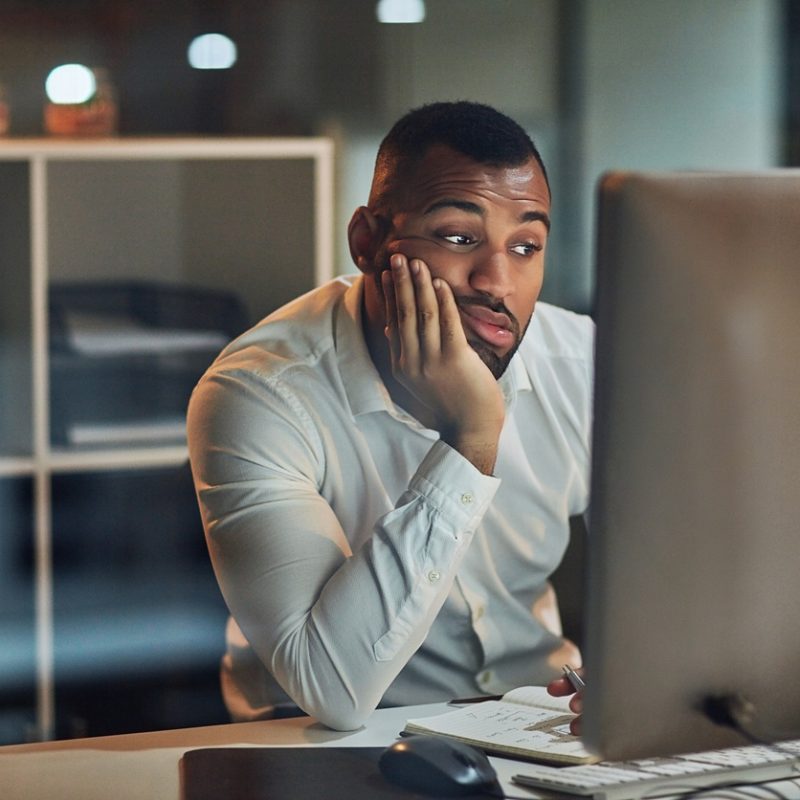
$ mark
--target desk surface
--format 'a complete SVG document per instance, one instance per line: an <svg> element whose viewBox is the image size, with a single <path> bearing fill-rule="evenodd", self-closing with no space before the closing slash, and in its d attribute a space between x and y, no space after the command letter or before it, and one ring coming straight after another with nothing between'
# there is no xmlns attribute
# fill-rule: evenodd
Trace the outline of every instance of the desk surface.
<svg viewBox="0 0 800 800"><path fill-rule="evenodd" d="M448 709L444 704L376 710L365 727L353 732L336 732L307 717L173 730L0 747L0 797L7 800L179 800L179 764L183 752L193 748L219 746L343 746L364 747L385 746L394 741L408 718L428 715ZM519 767L519 763L502 759L492 759L508 792L512 785L505 782Z"/></svg>
<svg viewBox="0 0 800 800"><path fill-rule="evenodd" d="M362 729L351 732L336 732L307 717L173 730L0 747L0 799L5 800L180 800L179 763L184 751L198 747L241 746L382 747L394 742L407 719L447 711L446 703L377 710ZM505 793L517 796L528 794L535 800L536 793L511 784L510 777L520 770L520 761L491 758ZM800 800L800 787L780 781L778 796ZM777 790L750 788L743 797L774 800ZM716 794L707 790L703 798L721 797L730 800L731 792Z"/></svg>

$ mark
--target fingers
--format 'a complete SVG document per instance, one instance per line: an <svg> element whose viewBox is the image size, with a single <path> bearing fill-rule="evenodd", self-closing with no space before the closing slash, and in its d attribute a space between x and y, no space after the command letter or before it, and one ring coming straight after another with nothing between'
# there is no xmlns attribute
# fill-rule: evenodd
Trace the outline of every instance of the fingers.
<svg viewBox="0 0 800 800"><path fill-rule="evenodd" d="M440 347L445 357L454 346L462 346L466 344L466 336L452 289L447 283L439 278L435 278L432 283L438 302Z"/></svg>
<svg viewBox="0 0 800 800"><path fill-rule="evenodd" d="M427 359L437 358L441 350L440 313L438 297L433 285L431 273L427 265L419 259L413 259L409 264L415 292L417 333L423 357Z"/></svg>
<svg viewBox="0 0 800 800"><path fill-rule="evenodd" d="M382 286L384 294L385 306L385 316L386 322L385 333L389 341L390 351L393 362L397 362L400 357L400 344L397 320L397 312L393 278L390 270L386 269L381 275Z"/></svg>
<svg viewBox="0 0 800 800"><path fill-rule="evenodd" d="M583 691L581 690L574 694L569 703L570 710L577 716L570 721L570 731L574 736L581 736L582 719L581 715L583 711Z"/></svg>
<svg viewBox="0 0 800 800"><path fill-rule="evenodd" d="M570 721L570 732L578 737L581 733L581 716L583 709L583 691L576 692L569 680L565 677L560 677L550 682L546 687L549 694L556 696L571 696L569 703L569 710L578 715Z"/></svg>
<svg viewBox="0 0 800 800"><path fill-rule="evenodd" d="M408 373L420 373L425 362L438 358L441 352L440 313L439 302L428 267L418 259L407 260L403 255L393 255L390 270L386 270L382 276L386 305L387 332L395 361L401 361L403 370Z"/></svg>
<svg viewBox="0 0 800 800"><path fill-rule="evenodd" d="M417 330L417 320L415 292L408 263L404 257L394 255L391 260L391 271L394 288L397 335L399 340L399 355L404 371L414 368L418 361L419 351L419 338Z"/></svg>
<svg viewBox="0 0 800 800"><path fill-rule="evenodd" d="M550 682L547 686L548 693L554 696L567 696L575 693L575 689L566 677L560 677Z"/></svg>
<svg viewBox="0 0 800 800"><path fill-rule="evenodd" d="M559 697L571 696L569 707L575 713L581 713L583 708L583 691L576 692L569 680L565 677L561 677L550 682L546 687L549 694Z"/></svg>

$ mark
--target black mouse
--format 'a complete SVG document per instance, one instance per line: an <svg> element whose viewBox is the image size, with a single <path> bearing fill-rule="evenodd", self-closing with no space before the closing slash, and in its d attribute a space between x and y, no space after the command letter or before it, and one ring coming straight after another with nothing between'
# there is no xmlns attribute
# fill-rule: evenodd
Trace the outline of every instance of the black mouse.
<svg viewBox="0 0 800 800"><path fill-rule="evenodd" d="M380 756L379 767L384 777L389 781L410 790L430 795L461 796L483 793L504 797L494 769L485 754L476 748L453 739L426 735L414 735L402 739L389 746Z"/></svg>

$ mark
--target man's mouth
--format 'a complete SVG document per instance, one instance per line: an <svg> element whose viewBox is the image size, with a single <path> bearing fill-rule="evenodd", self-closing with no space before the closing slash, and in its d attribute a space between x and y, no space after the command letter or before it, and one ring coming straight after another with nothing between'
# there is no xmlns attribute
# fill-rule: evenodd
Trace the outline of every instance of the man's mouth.
<svg viewBox="0 0 800 800"><path fill-rule="evenodd" d="M516 342L516 327L512 319L506 314L496 312L487 307L472 303L459 303L459 309L463 323L468 332L474 333L478 338L494 347L505 350Z"/></svg>

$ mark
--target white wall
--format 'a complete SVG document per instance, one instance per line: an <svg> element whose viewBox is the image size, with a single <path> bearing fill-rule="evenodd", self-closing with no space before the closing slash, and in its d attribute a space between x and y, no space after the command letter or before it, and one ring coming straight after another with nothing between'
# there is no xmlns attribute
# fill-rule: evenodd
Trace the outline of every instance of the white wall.
<svg viewBox="0 0 800 800"><path fill-rule="evenodd" d="M576 161L577 179L574 183L576 214L572 223L574 238L563 251L579 269L571 269L559 289L580 304L588 300L592 286L591 264L594 236L594 187L599 176L608 169L703 169L748 170L776 166L779 161L780 90L782 65L780 19L781 3L770 0L586 0L579 60L580 89Z"/></svg>
<svg viewBox="0 0 800 800"><path fill-rule="evenodd" d="M558 45L556 32L559 10L558 0L428 0L425 22L417 25L383 25L386 82L385 105L389 117L399 116L411 107L439 100L468 99L493 105L524 124L555 115L558 99L557 93Z"/></svg>

